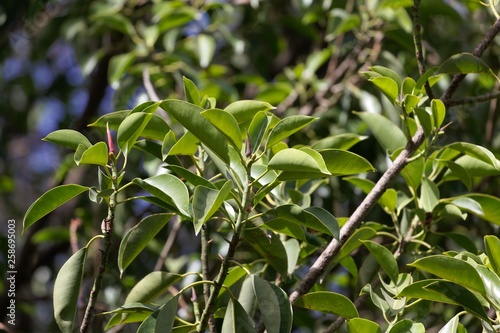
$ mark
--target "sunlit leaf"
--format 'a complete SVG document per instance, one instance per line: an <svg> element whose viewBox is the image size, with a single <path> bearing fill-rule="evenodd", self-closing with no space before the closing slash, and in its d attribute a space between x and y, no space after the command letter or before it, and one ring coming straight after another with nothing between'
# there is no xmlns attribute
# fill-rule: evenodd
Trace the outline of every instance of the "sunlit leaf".
<svg viewBox="0 0 500 333"><path fill-rule="evenodd" d="M108 147L105 142L101 141L90 147L86 148L82 145L78 147L75 153L74 158L76 165L85 164L93 164L102 166L106 166L108 159Z"/></svg>
<svg viewBox="0 0 500 333"><path fill-rule="evenodd" d="M202 227L216 212L225 200L233 188L233 184L232 181L226 181L219 191L202 185L197 186L193 195L193 221L196 235L200 232Z"/></svg>
<svg viewBox="0 0 500 333"><path fill-rule="evenodd" d="M500 256L497 255L500 253L500 242L499 238L493 235L487 235L484 239L485 246L485 250L488 257L493 270L496 274L500 276Z"/></svg>
<svg viewBox="0 0 500 333"><path fill-rule="evenodd" d="M235 118L228 112L223 110L217 109L208 109L201 114L210 121L229 141L238 151L241 150L242 144L242 134Z"/></svg>
<svg viewBox="0 0 500 333"><path fill-rule="evenodd" d="M349 319L359 317L358 311L353 303L348 298L343 295L332 292L321 291L319 292L311 292L302 296L296 300L293 304L297 306L326 313L334 314Z"/></svg>
<svg viewBox="0 0 500 333"><path fill-rule="evenodd" d="M69 148L75 150L77 149L79 145L82 145L86 148L90 148L92 145L88 139L84 135L79 132L73 130L67 129L63 129L61 130L57 130L48 134L43 140L49 142L55 143Z"/></svg>
<svg viewBox="0 0 500 333"><path fill-rule="evenodd" d="M367 319L361 318L353 318L347 321L348 332L351 333L382 333L382 331L377 323L374 322Z"/></svg>
<svg viewBox="0 0 500 333"><path fill-rule="evenodd" d="M255 329L253 320L252 320L238 301L230 298L223 321L221 333L237 333L241 332L256 333Z"/></svg>
<svg viewBox="0 0 500 333"><path fill-rule="evenodd" d="M193 81L185 77L183 77L184 88L184 92L186 97L187 102L200 106L201 97L197 88Z"/></svg>
<svg viewBox="0 0 500 333"><path fill-rule="evenodd" d="M283 119L273 128L269 136L268 140L266 144L266 150L270 148L279 142L297 132L311 123L316 120L316 118L307 116L296 115L294 116L290 116Z"/></svg>
<svg viewBox="0 0 500 333"><path fill-rule="evenodd" d="M231 103L224 110L232 114L239 124L240 123L250 120L259 112L262 111L268 111L274 109L272 105L266 102L250 100L242 100Z"/></svg>

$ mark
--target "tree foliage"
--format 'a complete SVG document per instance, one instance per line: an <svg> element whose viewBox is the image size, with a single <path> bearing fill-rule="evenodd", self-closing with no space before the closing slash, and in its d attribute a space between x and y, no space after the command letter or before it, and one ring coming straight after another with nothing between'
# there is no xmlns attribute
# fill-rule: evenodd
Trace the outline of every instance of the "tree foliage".
<svg viewBox="0 0 500 333"><path fill-rule="evenodd" d="M495 234L500 224L498 138L495 134L498 87L498 45L494 44L500 25L494 2L347 1L343 2L271 1L236 4L222 1L193 2L175 1L96 1L78 9L59 2L41 6L49 20L35 31L36 13L27 13L20 25L4 19L10 44L18 53L8 61L30 61L19 50L39 40L43 46L30 53L31 60L41 59L42 48L70 47L86 82L88 101L78 113L65 112L52 127L38 127L38 135L49 144L65 148L53 181L25 210L22 230L26 239L18 266L21 285L32 279L29 271L45 264L26 258L26 251L62 244L63 251L73 246L61 268L49 260L55 278L51 299L56 327L61 331L188 332L427 332L498 332L500 303L499 239ZM26 107L33 117L44 117L43 98L71 103L72 92L84 89L61 70L44 89L36 76L28 77L21 71L8 78L6 107L15 114ZM114 90L112 109L98 111L106 90ZM16 129L32 125L24 118L2 134L8 139ZM65 220L56 222L62 205L73 218L70 228ZM15 177L13 168L3 181ZM50 64L57 69L57 53ZM5 14L14 9L2 4Z"/></svg>

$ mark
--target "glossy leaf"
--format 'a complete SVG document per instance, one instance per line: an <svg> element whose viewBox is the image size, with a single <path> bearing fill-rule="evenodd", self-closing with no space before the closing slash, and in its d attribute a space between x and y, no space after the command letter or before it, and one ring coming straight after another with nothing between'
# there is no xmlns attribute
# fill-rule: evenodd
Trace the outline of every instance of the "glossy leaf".
<svg viewBox="0 0 500 333"><path fill-rule="evenodd" d="M491 165L497 169L499 164L498 161L492 152L485 148L484 147L465 142L456 142L446 147L454 149L477 159L483 162L487 163Z"/></svg>
<svg viewBox="0 0 500 333"><path fill-rule="evenodd" d="M326 313L334 314L349 319L359 317L358 311L353 303L348 298L343 295L332 292L322 291L317 292L311 292L304 295L297 299L293 304L293 305Z"/></svg>
<svg viewBox="0 0 500 333"><path fill-rule="evenodd" d="M164 160L169 156L172 149L177 142L177 139L174 132L173 131L169 131L165 136L162 142L161 153L162 151L162 160Z"/></svg>
<svg viewBox="0 0 500 333"><path fill-rule="evenodd" d="M442 73L454 75L458 74L481 73L490 73L492 72L488 65L484 61L470 53L462 53L454 55L441 64L438 70L438 73Z"/></svg>
<svg viewBox="0 0 500 333"><path fill-rule="evenodd" d="M170 129L166 122L160 117L155 114L153 114L151 118L142 132L141 136L145 138L161 141L163 139ZM120 125L124 120L132 111L125 110L123 111L118 111L107 114L102 116L89 126L102 128L106 128L106 125L109 124L109 128L114 130L118 129ZM149 103L148 106L152 106ZM137 111L137 113L142 111ZM137 108L133 109L136 110Z"/></svg>
<svg viewBox="0 0 500 333"><path fill-rule="evenodd" d="M398 93L399 89L398 84L392 79L388 77L375 77L370 79L371 82L374 83L389 100L392 103L394 103L398 97Z"/></svg>
<svg viewBox="0 0 500 333"><path fill-rule="evenodd" d="M180 166L173 165L169 165L165 167L172 171L181 178L182 178L189 183L195 186L199 186L199 185L207 187L213 189L217 189L217 187L212 183L204 178L193 173L187 169L184 168Z"/></svg>
<svg viewBox="0 0 500 333"><path fill-rule="evenodd" d="M44 141L55 143L69 148L75 150L76 150L80 144L86 148L90 148L92 145L88 139L81 133L74 130L67 129L57 130L48 134L43 140Z"/></svg>
<svg viewBox="0 0 500 333"><path fill-rule="evenodd" d="M229 163L229 159L227 143L224 135L219 132L201 113L203 109L193 104L187 102L176 100L166 100L161 103L161 107L180 123L212 151L224 162Z"/></svg>
<svg viewBox="0 0 500 333"><path fill-rule="evenodd" d="M158 315L155 326L154 333L171 332L173 328L177 313L178 301L180 295L178 294L167 301L167 303L162 306Z"/></svg>
<svg viewBox="0 0 500 333"><path fill-rule="evenodd" d="M251 100L241 100L232 103L225 108L224 110L232 114L239 124L240 123L250 120L259 112L262 111L266 112L275 108L272 105L266 102L257 101Z"/></svg>
<svg viewBox="0 0 500 333"><path fill-rule="evenodd" d="M187 102L191 103L195 105L202 106L200 103L201 102L201 98L198 90L194 82L189 79L183 76L184 91Z"/></svg>
<svg viewBox="0 0 500 333"><path fill-rule="evenodd" d="M263 322L268 333L289 333L292 328L293 311L291 305L285 292L280 288L255 275L252 275L253 281L253 287L259 309L262 315Z"/></svg>
<svg viewBox="0 0 500 333"><path fill-rule="evenodd" d="M430 301L444 303L454 305L459 305L456 301L437 291L430 289L425 288L434 283L438 282L443 280L433 279L427 279L415 282L406 287L396 296L399 297L403 297L428 300Z"/></svg>
<svg viewBox="0 0 500 333"><path fill-rule="evenodd" d="M494 303L496 308L500 307L500 278L492 271L483 265L477 265L475 268L481 277L486 290L486 295L491 302Z"/></svg>
<svg viewBox="0 0 500 333"><path fill-rule="evenodd" d="M261 111L256 114L253 118L248 129L248 137L250 141L250 147L251 153L256 153L259 149L264 139L264 137L270 124L270 119L265 111Z"/></svg>
<svg viewBox="0 0 500 333"><path fill-rule="evenodd" d="M277 216L290 222L325 233L338 239L339 231L338 223L334 216L327 211L320 207L309 207L305 209L293 204L285 204L287 205L282 205L268 211L267 214Z"/></svg>
<svg viewBox="0 0 500 333"><path fill-rule="evenodd" d="M383 246L375 242L369 240L361 241L368 249L390 278L394 282L398 280L399 270L398 265L394 257L393 253Z"/></svg>
<svg viewBox="0 0 500 333"><path fill-rule="evenodd" d="M303 228L299 225L294 223L290 223L290 221L286 219L280 218L275 218L265 222L262 226L262 228L268 229L276 232L282 234L304 241L306 241L306 237Z"/></svg>
<svg viewBox="0 0 500 333"><path fill-rule="evenodd" d="M142 112L136 112L138 113L133 113L126 117L121 123L118 129L117 134L117 139L118 145L125 155L127 155L132 147L147 125L153 115Z"/></svg>
<svg viewBox="0 0 500 333"><path fill-rule="evenodd" d="M493 235L487 235L484 239L485 247L485 251L488 257L493 270L496 274L500 276L500 242L499 238Z"/></svg>
<svg viewBox="0 0 500 333"><path fill-rule="evenodd" d="M217 109L210 109L203 112L202 111L202 115L210 121L229 141L238 151L242 149L242 134L235 118L228 112L223 110Z"/></svg>
<svg viewBox="0 0 500 333"><path fill-rule="evenodd" d="M46 192L35 201L31 205L27 210L23 220L23 232L30 226L57 208L78 195L90 189L89 187L73 184L67 184L54 187Z"/></svg>
<svg viewBox="0 0 500 333"><path fill-rule="evenodd" d="M269 149L276 144L286 138L297 132L311 123L316 120L316 118L307 116L298 115L294 115L285 118L279 121L277 125L271 130L266 146L266 150Z"/></svg>
<svg viewBox="0 0 500 333"><path fill-rule="evenodd" d="M221 333L237 333L241 332L256 333L255 329L253 320L252 320L238 301L230 298L223 321Z"/></svg>
<svg viewBox="0 0 500 333"><path fill-rule="evenodd" d="M439 128L442 124L444 120L446 113L446 109L444 104L441 100L437 99L433 99L431 102L431 108L435 126Z"/></svg>
<svg viewBox="0 0 500 333"><path fill-rule="evenodd" d="M430 273L447 280L453 282L466 288L471 289L485 295L485 288L481 278L475 269L468 263L462 260L442 255L434 255L432 256L424 257L408 265Z"/></svg>
<svg viewBox="0 0 500 333"><path fill-rule="evenodd" d="M476 215L481 218L497 225L500 225L500 199L496 197L485 194L473 193L471 194L467 194L453 200L452 203L458 206L466 211Z"/></svg>
<svg viewBox="0 0 500 333"><path fill-rule="evenodd" d="M431 67L433 68L430 68L418 79L416 83L415 90L416 93L420 92L423 88L426 82L428 82L433 75L434 77L434 75L436 71L436 67Z"/></svg>
<svg viewBox="0 0 500 333"><path fill-rule="evenodd" d="M451 161L447 161L443 163L445 163L455 177L456 176L470 191L470 189L472 185L472 181L470 173L461 165L455 162ZM484 164L488 166L490 165L486 164Z"/></svg>
<svg viewBox="0 0 500 333"><path fill-rule="evenodd" d="M288 148L280 151L272 157L268 164L269 169L280 170L290 172L279 179L292 179L295 177L309 178L311 174L322 176L327 176L332 174L327 170L325 162L320 154L311 149L305 150L301 150L293 148Z"/></svg>
<svg viewBox="0 0 500 333"><path fill-rule="evenodd" d="M369 161L362 157L354 153L348 151L336 149L326 149L319 152L323 159L326 165L327 170L334 176L355 174L376 171Z"/></svg>
<svg viewBox="0 0 500 333"><path fill-rule="evenodd" d="M326 149L334 149L347 150L359 142L364 140L368 138L367 136L361 136L357 134L353 133L346 133L332 136L320 140L314 143L311 147L317 150Z"/></svg>
<svg viewBox="0 0 500 333"><path fill-rule="evenodd" d="M132 228L124 235L119 247L118 258L118 266L120 271L120 275L122 275L124 271L130 264L168 222L174 214L154 214L145 218Z"/></svg>
<svg viewBox="0 0 500 333"><path fill-rule="evenodd" d="M179 210L179 212L185 216L190 216L189 211L189 193L184 183L176 177L168 174L163 174L145 179L135 178L133 182L156 197Z"/></svg>
<svg viewBox="0 0 500 333"><path fill-rule="evenodd" d="M135 285L126 297L124 304L137 303L150 303L163 294L168 291L168 288L182 279L182 275L164 272L162 271L155 271L148 274L138 282Z"/></svg>
<svg viewBox="0 0 500 333"><path fill-rule="evenodd" d="M416 107L418 108L414 108L414 111L418 118L418 120L423 129L426 136L430 136L431 135L434 128L434 120L431 115L426 109L420 108Z"/></svg>
<svg viewBox="0 0 500 333"><path fill-rule="evenodd" d="M488 320L488 317L482 304L472 292L467 288L457 284L451 282L443 281L438 281L424 288L431 290L441 293L447 297L453 300L469 312L478 317L484 320Z"/></svg>
<svg viewBox="0 0 500 333"><path fill-rule="evenodd" d="M451 319L450 319L447 323L438 333L457 333L459 321L459 318L460 314L457 315L456 315Z"/></svg>
<svg viewBox="0 0 500 333"><path fill-rule="evenodd" d="M377 232L372 228L364 226L357 229L342 246L337 257L335 259L336 263L347 256L353 251L362 245L362 241L370 239L376 236Z"/></svg>
<svg viewBox="0 0 500 333"><path fill-rule="evenodd" d="M393 152L400 148L405 146L407 141L405 135L400 128L387 118L382 115L364 112L356 112L357 115L363 120L375 137L381 146L386 150Z"/></svg>
<svg viewBox="0 0 500 333"><path fill-rule="evenodd" d="M374 322L367 319L361 318L353 318L347 321L348 332L351 333L382 333L382 331L377 323Z"/></svg>
<svg viewBox="0 0 500 333"><path fill-rule="evenodd" d="M283 244L277 235L272 232L267 232L258 228L245 230L244 237L247 242L278 272L283 275L286 275L288 270L288 263L287 254Z"/></svg>
<svg viewBox="0 0 500 333"><path fill-rule="evenodd" d="M411 327L412 329L413 323L411 320L407 319L404 319L398 322L393 326L391 328L388 332L389 333L405 333L412 332Z"/></svg>
<svg viewBox="0 0 500 333"><path fill-rule="evenodd" d="M225 200L233 188L233 184L232 181L226 181L222 187L218 190L200 185L196 187L193 196L193 221L196 235L200 232L203 225L214 215Z"/></svg>
<svg viewBox="0 0 500 333"><path fill-rule="evenodd" d="M440 197L438 188L436 184L427 178L425 176L422 180L421 189L420 202L421 208L428 212L432 212L439 202Z"/></svg>
<svg viewBox="0 0 500 333"><path fill-rule="evenodd" d="M199 140L194 136L192 132L186 131L182 137L174 143L168 153L170 155L182 155L193 156L199 148Z"/></svg>
<svg viewBox="0 0 500 333"><path fill-rule="evenodd" d="M102 166L106 166L108 159L108 147L105 142L99 142L90 147L86 148L82 145L78 147L75 153L74 158L76 165L85 164L93 164Z"/></svg>
<svg viewBox="0 0 500 333"><path fill-rule="evenodd" d="M59 271L55 280L53 296L54 317L57 324L62 332L74 332L77 328L75 321L76 314L80 291L84 270L84 266L89 246L95 239L104 237L102 236L96 236L85 246L72 255L64 264Z"/></svg>

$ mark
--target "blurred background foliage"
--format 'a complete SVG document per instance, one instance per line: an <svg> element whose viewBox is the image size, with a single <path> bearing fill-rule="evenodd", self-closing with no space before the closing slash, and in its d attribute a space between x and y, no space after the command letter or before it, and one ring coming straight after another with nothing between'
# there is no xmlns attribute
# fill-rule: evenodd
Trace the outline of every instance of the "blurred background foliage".
<svg viewBox="0 0 500 333"><path fill-rule="evenodd" d="M101 115L116 110L129 109L149 99L183 98L182 77L186 76L195 82L202 93L216 98L219 108L239 99L259 99L273 104L277 115L301 114L319 117L318 121L293 138L292 144L313 143L328 136L345 133L370 134L353 110L380 113L399 123L399 112L359 73L374 65L387 66L402 76L419 77L412 38L411 0L286 0L267 1L251 0L173 1L151 0L9 0L0 2L0 220L16 219L19 229L26 208L47 189L64 182L95 185L96 169L82 167L74 169L64 150L40 140L48 133L59 128L74 128L96 141L104 140L104 132L86 127ZM53 331L51 288L57 271L71 253L70 235L77 234L80 247L98 231L103 212L83 199L55 212L24 234L18 233L17 260L19 274L17 278L18 332ZM460 52L470 52L495 20L491 10L476 0L421 0L421 13L426 64L429 68ZM498 106L494 100L471 106L458 106L450 109L447 120L452 121L439 145L455 141L466 141L487 147L498 156L500 140L496 127ZM150 245L149 253L131 267L126 279L120 280L115 267L106 278L103 296L108 304L121 305L121 293L151 269L170 231L166 230ZM311 201L329 210L337 217L348 217L364 195L342 179L332 179L312 194ZM183 225L174 243L168 269L172 271L183 265L194 265L188 254L199 249ZM466 234L479 245L484 234L493 233L492 226L469 217L467 221L443 223L439 228ZM355 145L352 150L370 160L380 172L368 176L375 180L386 169L387 156L372 137ZM455 97L482 95L498 88L494 77L486 75L469 75ZM154 208L139 203L121 210L129 227ZM474 181L474 191L499 196L498 178L484 177ZM482 57L491 68L500 68L500 48L497 42ZM316 331L313 326L332 318L298 317L300 332ZM145 156L135 155L130 161L140 175L154 167ZM332 288L349 293L349 280L344 272L337 272L332 280ZM427 327L443 323L443 313L437 310L426 315ZM462 184L453 182L442 188L448 196L466 191ZM433 89L437 97L449 85L450 77L444 77ZM4 319L7 300L3 277L0 286L4 294L0 300L0 315ZM387 218L379 207L368 218L383 222ZM363 308L370 318L371 306ZM71 226L79 229L78 233L69 232ZM5 260L2 256L0 266L5 269ZM1 222L3 236L7 223Z"/></svg>

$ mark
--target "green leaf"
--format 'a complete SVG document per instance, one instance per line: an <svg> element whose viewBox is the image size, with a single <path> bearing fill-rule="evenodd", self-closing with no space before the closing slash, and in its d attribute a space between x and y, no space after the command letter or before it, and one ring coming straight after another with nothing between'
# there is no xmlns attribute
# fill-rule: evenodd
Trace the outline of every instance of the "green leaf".
<svg viewBox="0 0 500 333"><path fill-rule="evenodd" d="M274 231L278 233L286 235L306 242L306 237L303 228L299 225L294 223L290 223L290 221L286 219L280 218L276 218L265 222L261 227L267 229Z"/></svg>
<svg viewBox="0 0 500 333"><path fill-rule="evenodd" d="M280 175L282 180L289 179L297 179L310 178L310 175L317 175L320 177L328 176L332 174L327 170L326 165L321 155L317 152L311 149L302 149L288 148L280 151L272 157L268 164L269 169L280 170L288 172Z"/></svg>
<svg viewBox="0 0 500 333"><path fill-rule="evenodd" d="M376 169L371 165L369 161L362 157L354 153L348 151L337 149L326 149L319 152L323 159L326 165L327 170L334 176L347 175L376 171Z"/></svg>
<svg viewBox="0 0 500 333"><path fill-rule="evenodd" d="M362 245L362 241L370 239L376 236L378 232L372 228L364 226L355 231L349 238L342 246L339 253L335 259L335 262L338 262L349 255L353 251Z"/></svg>
<svg viewBox="0 0 500 333"><path fill-rule="evenodd" d="M403 95L413 95L415 86L416 86L416 82L410 77L407 77L403 80L401 90Z"/></svg>
<svg viewBox="0 0 500 333"><path fill-rule="evenodd" d="M167 223L174 214L154 214L145 218L126 233L120 244L118 256L118 265L120 272L122 276L124 271L130 264L149 243L156 235Z"/></svg>
<svg viewBox="0 0 500 333"><path fill-rule="evenodd" d="M131 36L136 34L133 26L131 22L128 18L121 14L116 12L110 13L107 11L101 11L103 12L98 12L90 17L91 20L98 22L117 31L121 32L126 35Z"/></svg>
<svg viewBox="0 0 500 333"><path fill-rule="evenodd" d="M226 181L222 187L218 190L200 185L196 186L193 196L193 222L195 229L196 236L200 232L203 225L214 215L225 200L233 188L233 184L232 181Z"/></svg>
<svg viewBox="0 0 500 333"><path fill-rule="evenodd" d="M162 142L161 153L162 151L162 159L163 161L169 156L172 149L175 145L177 143L177 139L174 132L173 131L169 131L165 136Z"/></svg>
<svg viewBox="0 0 500 333"><path fill-rule="evenodd" d="M407 319L404 319L398 322L393 326L392 327L388 333L405 333L412 332L411 327L412 329L413 323L411 320Z"/></svg>
<svg viewBox="0 0 500 333"><path fill-rule="evenodd" d="M238 301L234 299L230 299L227 307L223 322L222 327L221 333L238 333L243 332L254 333L256 332L253 321L245 311L244 309Z"/></svg>
<svg viewBox="0 0 500 333"><path fill-rule="evenodd" d="M302 73L302 78L307 81L312 79L317 70L327 61L331 58L332 52L330 48L319 50L314 52L308 56L305 63L305 67Z"/></svg>
<svg viewBox="0 0 500 333"><path fill-rule="evenodd" d="M288 263L287 254L283 244L279 238L275 233L265 231L259 228L255 228L251 229L245 229L244 236L245 240L279 273L286 276L288 269Z"/></svg>
<svg viewBox="0 0 500 333"><path fill-rule="evenodd" d="M167 292L169 287L181 280L184 276L177 274L169 273L161 271L155 271L148 274L138 282L134 286L125 299L124 304L137 303L151 303L158 297Z"/></svg>
<svg viewBox="0 0 500 333"><path fill-rule="evenodd" d="M407 141L405 134L401 130L400 128L387 118L379 114L370 113L364 112L355 112L365 123L373 134L383 149L387 150L391 153L397 150L397 149L405 146Z"/></svg>
<svg viewBox="0 0 500 333"><path fill-rule="evenodd" d="M338 239L339 231L338 223L334 216L324 209L320 207L310 207L303 209L299 206L292 204L285 204L287 205L282 205L270 210L268 210L266 214L277 216L290 222L309 228L325 233Z"/></svg>
<svg viewBox="0 0 500 333"><path fill-rule="evenodd" d="M180 294L178 294L170 299L166 304L161 307L156 321L154 333L172 332L173 327L176 317L177 313L178 301Z"/></svg>
<svg viewBox="0 0 500 333"><path fill-rule="evenodd" d="M196 49L198 54L199 62L201 68L207 68L210 64L212 60L216 48L216 44L215 40L211 35L203 34L199 34L195 37Z"/></svg>
<svg viewBox="0 0 500 333"><path fill-rule="evenodd" d="M440 333L457 333L458 331L459 318L460 314L458 314L453 317L453 318L449 320L445 326L438 332Z"/></svg>
<svg viewBox="0 0 500 333"><path fill-rule="evenodd" d="M202 177L201 177L182 167L174 165L167 165L169 166L165 166L165 167L173 172L181 178L182 178L189 183L195 186L199 186L199 185L207 187L213 189L217 189L217 188L214 184Z"/></svg>
<svg viewBox="0 0 500 333"><path fill-rule="evenodd" d="M268 117L267 112L259 111L253 118L248 129L248 136L250 143L251 152L254 153L258 151L262 143L270 122L270 117Z"/></svg>
<svg viewBox="0 0 500 333"><path fill-rule="evenodd" d="M394 211L396 209L397 201L397 191L389 187L380 198L378 202L382 207L390 212ZM366 194L367 194L372 190L375 185L375 183L367 179L362 178L350 177L346 177L342 179L347 181L359 188Z"/></svg>
<svg viewBox="0 0 500 333"><path fill-rule="evenodd" d="M292 275L296 268L300 252L300 246L299 242L295 239L291 238L292 239L288 239L284 242L284 246L285 248L287 253L288 263L288 275Z"/></svg>
<svg viewBox="0 0 500 333"><path fill-rule="evenodd" d="M432 256L424 257L408 265L430 273L447 280L453 282L466 288L471 289L485 295L485 288L481 278L473 266L462 260L442 255L434 255Z"/></svg>
<svg viewBox="0 0 500 333"><path fill-rule="evenodd" d="M45 138L41 139L44 141L50 142L67 147L71 149L76 150L80 144L89 149L92 145L88 139L84 135L79 132L73 130L67 129L63 129L61 130L57 130L48 134Z"/></svg>
<svg viewBox="0 0 500 333"><path fill-rule="evenodd" d="M420 124L423 128L426 136L430 136L431 135L434 128L434 119L433 119L431 114L425 110L426 109L415 107L417 108L413 108Z"/></svg>
<svg viewBox="0 0 500 333"><path fill-rule="evenodd" d="M399 92L398 84L392 79L388 77L374 77L369 80L376 85L384 95L388 98L391 103L395 103L398 97L398 90Z"/></svg>
<svg viewBox="0 0 500 333"><path fill-rule="evenodd" d="M62 332L75 332L77 328L75 320L81 285L84 271L84 265L87 254L88 248L93 241L98 238L103 238L103 236L97 236L92 238L87 245L72 255L64 264L59 271L54 283L53 301L54 313L54 317L57 324Z"/></svg>
<svg viewBox="0 0 500 333"><path fill-rule="evenodd" d="M241 100L232 103L225 108L224 110L232 114L239 124L240 123L250 120L259 112L262 111L266 112L275 108L272 105L266 102L257 101L251 100Z"/></svg>
<svg viewBox="0 0 500 333"><path fill-rule="evenodd" d="M38 198L27 210L23 222L23 233L30 226L49 213L76 196L90 189L89 187L73 184L68 184L55 187L51 189Z"/></svg>
<svg viewBox="0 0 500 333"><path fill-rule="evenodd" d="M425 72L423 76L420 77L416 83L415 89L414 89L416 94L420 93L422 90L425 84L425 83L429 81L431 77L433 77L437 67L432 67Z"/></svg>
<svg viewBox="0 0 500 333"><path fill-rule="evenodd" d="M170 130L168 124L160 117L155 114L153 115L140 135L145 138L161 141L163 140L165 136ZM139 108L138 107L131 111L126 110L114 112L102 116L89 126L102 128L106 128L106 124L109 124L109 128L114 130L118 129L120 125L124 120L131 113L139 113L134 111ZM147 103L143 103L142 105Z"/></svg>
<svg viewBox="0 0 500 333"><path fill-rule="evenodd" d="M434 283L438 282L443 280L433 279L428 279L415 282L404 288L396 297L404 297L411 298L428 300L433 302L437 302L455 305L459 305L454 300L439 292L431 289L427 289L426 287Z"/></svg>
<svg viewBox="0 0 500 333"><path fill-rule="evenodd" d="M317 150L326 149L334 149L347 150L359 142L364 140L368 138L367 136L361 136L357 134L353 133L346 133L332 136L320 140L314 143L311 147Z"/></svg>
<svg viewBox="0 0 500 333"><path fill-rule="evenodd" d="M287 117L279 121L277 125L271 130L266 146L266 150L269 149L279 142L297 132L311 123L317 119L313 117L298 115Z"/></svg>
<svg viewBox="0 0 500 333"><path fill-rule="evenodd" d="M399 75L394 71L386 67L380 66L373 66L369 67L370 70L379 74L383 77L386 77L391 79L395 82L396 82L398 87L398 91L400 90L402 85L402 81Z"/></svg>
<svg viewBox="0 0 500 333"><path fill-rule="evenodd" d="M377 323L371 321L367 319L361 318L353 318L347 321L348 332L351 333L382 333L382 331Z"/></svg>
<svg viewBox="0 0 500 333"><path fill-rule="evenodd" d="M441 73L454 75L458 74L481 73L492 73L490 68L484 61L470 53L461 53L452 56L443 63L441 65L438 70L438 73Z"/></svg>
<svg viewBox="0 0 500 333"><path fill-rule="evenodd" d="M465 287L451 282L443 281L438 281L425 287L427 289L435 291L442 294L451 299L468 311L470 313L484 320L489 321L488 317L481 303L476 296Z"/></svg>
<svg viewBox="0 0 500 333"><path fill-rule="evenodd" d="M137 113L132 113L123 120L120 125L118 129L117 135L117 139L118 145L125 155L129 154L130 150L149 122L154 114L141 112L135 112Z"/></svg>
<svg viewBox="0 0 500 333"><path fill-rule="evenodd" d="M497 255L500 253L500 241L497 236L491 235L487 235L484 239L485 247L485 251L489 259L492 268L495 273L500 276L500 256Z"/></svg>
<svg viewBox="0 0 500 333"><path fill-rule="evenodd" d="M337 293L324 291L319 291L317 292L311 292L302 296L296 300L293 304L297 306L326 313L334 314L349 319L359 317L358 311L353 303L345 296Z"/></svg>
<svg viewBox="0 0 500 333"><path fill-rule="evenodd" d="M235 118L228 112L220 109L210 109L203 112L202 111L202 115L209 120L211 124L217 128L229 141L239 152L242 147L242 141L243 137L237 122Z"/></svg>
<svg viewBox="0 0 500 333"><path fill-rule="evenodd" d="M464 154L468 155L477 159L481 161L489 164L498 169L499 164L498 161L492 152L485 148L484 147L465 142L456 142L446 147L448 147L457 150Z"/></svg>
<svg viewBox="0 0 500 333"><path fill-rule="evenodd" d="M176 177L168 174L162 174L160 175L145 179L135 178L132 182L136 184L153 195L157 198L176 208L183 215L189 217L189 195L188 190L184 183Z"/></svg>
<svg viewBox="0 0 500 333"><path fill-rule="evenodd" d="M481 218L497 225L500 225L500 199L496 197L490 195L484 194L475 193L462 196L452 201L452 203L469 212L476 215ZM468 202L479 204L480 209L474 208L474 206L465 206L460 203L464 203L463 199L473 200ZM459 201L457 204L458 199Z"/></svg>
<svg viewBox="0 0 500 333"><path fill-rule="evenodd" d="M229 163L229 157L227 141L223 135L200 113L204 110L202 108L184 101L174 100L166 100L161 103L161 107L166 111L196 137L220 158L224 163Z"/></svg>
<svg viewBox="0 0 500 333"><path fill-rule="evenodd" d="M446 115L446 109L444 104L441 100L437 99L432 99L431 104L432 115L434 119L434 123L437 128L440 128L443 122Z"/></svg>
<svg viewBox="0 0 500 333"><path fill-rule="evenodd" d="M292 326L293 313L291 305L285 292L280 288L255 275L252 275L253 287L259 309L260 309L265 327L268 333L287 333L291 332Z"/></svg>
<svg viewBox="0 0 500 333"><path fill-rule="evenodd" d="M439 202L440 195L437 185L426 177L423 177L421 185L421 191L420 202L421 208L428 212L432 212Z"/></svg>
<svg viewBox="0 0 500 333"><path fill-rule="evenodd" d="M135 52L129 52L127 53L113 56L109 63L108 75L108 79L111 85L117 85L120 80L129 68L134 62L136 58Z"/></svg>
<svg viewBox="0 0 500 333"><path fill-rule="evenodd" d="M78 147L75 153L74 158L76 165L85 164L93 164L102 166L106 166L108 159L108 148L105 142L99 142L94 145L87 148L82 145Z"/></svg>
<svg viewBox="0 0 500 333"><path fill-rule="evenodd" d="M182 155L193 156L199 148L199 140L194 136L192 132L186 131L182 137L178 141L174 143L169 152L169 155Z"/></svg>
<svg viewBox="0 0 500 333"><path fill-rule="evenodd" d="M367 248L375 258L393 282L397 282L399 273L398 265L394 257L393 253L383 246L375 242L369 240L361 241Z"/></svg>
<svg viewBox="0 0 500 333"><path fill-rule="evenodd" d="M198 90L194 82L189 79L185 77L183 77L184 89L184 91L187 102L191 103L198 106L203 106L199 103L201 102L201 98Z"/></svg>
<svg viewBox="0 0 500 333"><path fill-rule="evenodd" d="M445 165L450 169L451 173L455 176L470 190L472 185L472 180L471 176L467 170L466 168L465 168L461 165L455 162L451 161L444 161ZM488 164L485 165L489 166Z"/></svg>

